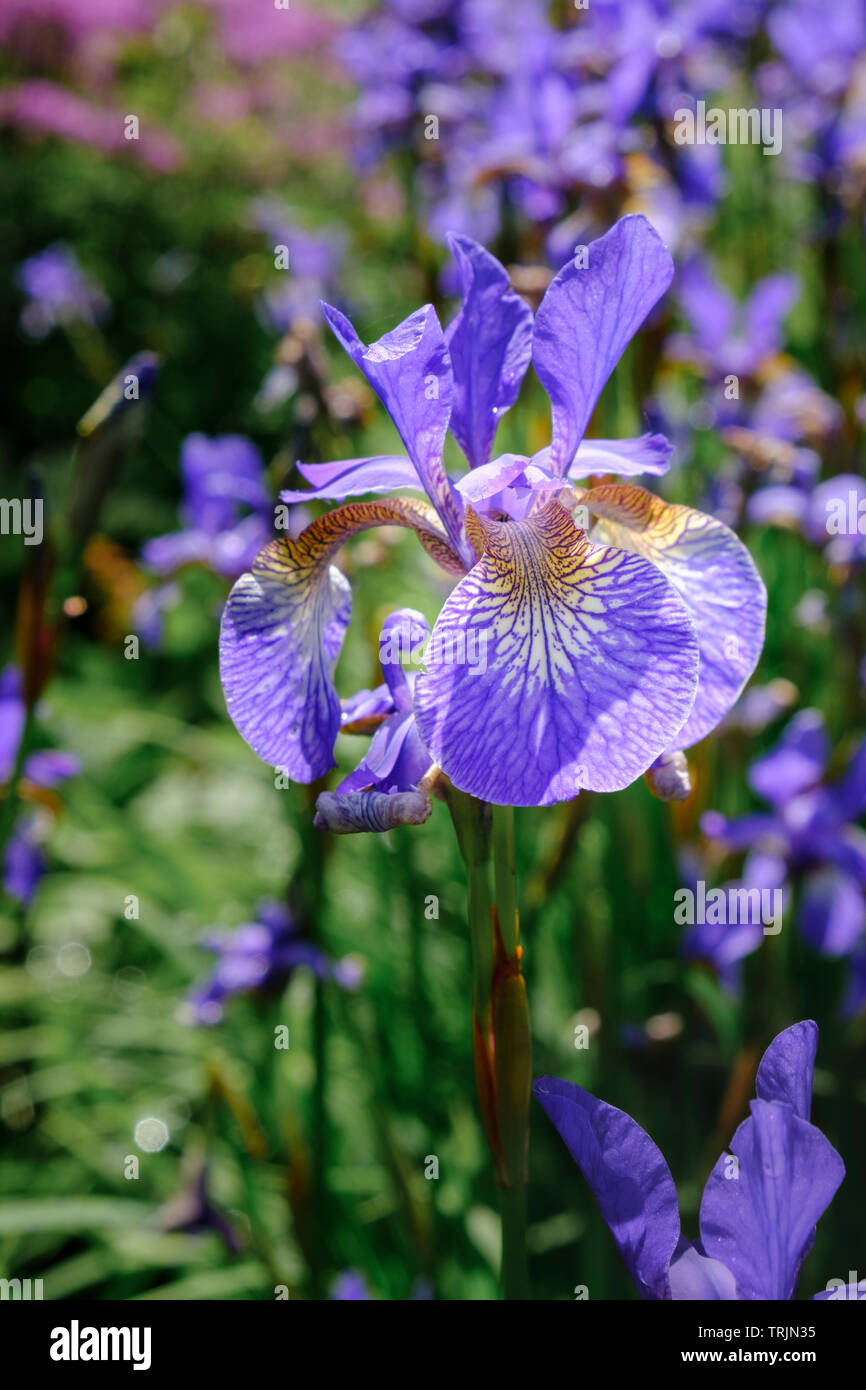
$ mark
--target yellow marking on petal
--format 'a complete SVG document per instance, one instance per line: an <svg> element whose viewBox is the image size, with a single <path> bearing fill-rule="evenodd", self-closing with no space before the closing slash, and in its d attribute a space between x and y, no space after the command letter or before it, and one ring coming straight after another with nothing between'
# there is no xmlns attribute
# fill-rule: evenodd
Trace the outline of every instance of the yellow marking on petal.
<svg viewBox="0 0 866 1390"><path fill-rule="evenodd" d="M376 501L349 503L324 514L315 520L294 540L284 536L265 547L256 560L253 568L275 571L288 580L290 571L302 573L325 562L350 537L364 530L390 525L404 526L415 531L423 547L439 565L450 573L461 576L466 572L465 567L450 545L434 509L420 499L404 498L390 498Z"/></svg>

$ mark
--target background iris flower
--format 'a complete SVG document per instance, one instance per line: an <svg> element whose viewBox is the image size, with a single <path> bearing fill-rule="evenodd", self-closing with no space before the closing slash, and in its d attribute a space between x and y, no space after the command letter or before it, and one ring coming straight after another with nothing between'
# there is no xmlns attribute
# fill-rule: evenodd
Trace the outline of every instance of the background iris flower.
<svg viewBox="0 0 866 1390"><path fill-rule="evenodd" d="M328 323L387 408L407 453L300 467L312 490L282 493L284 501L345 498L402 487L427 495L348 503L314 521L296 540L280 539L269 545L231 591L221 627L221 671L229 712L242 735L260 756L305 783L329 771L341 715L332 677L351 609L348 583L330 561L343 541L369 526L411 526L430 555L459 580L433 628L432 655L413 692L418 733L435 761L458 789L499 805L541 805L572 798L583 788L611 792L631 784L661 755L701 740L730 708L758 660L764 633L765 591L746 548L721 522L686 507L670 505L635 485L608 483L575 492L571 481L593 475L664 473L670 449L660 435L616 441L585 438L597 400L626 345L673 279L672 259L646 218L626 217L559 272L533 318L496 259L465 237L451 241L463 279L463 305L445 333L429 304L367 347L343 314L326 307ZM515 400L530 359L552 403L552 443L532 457L509 454L491 458L497 425ZM446 473L443 452L449 426L471 467L456 481ZM483 672L458 657L481 636L487 648Z"/></svg>
<svg viewBox="0 0 866 1390"><path fill-rule="evenodd" d="M218 962L211 976L192 991L188 1001L190 1022L212 1026L222 1019L226 999L238 993L283 989L298 967L306 967L323 979L333 979L348 989L355 987L360 980L356 963L348 958L334 963L318 946L300 936L300 925L286 907L272 899L258 903L254 921L227 932L211 932L204 939L204 945L217 954Z"/></svg>
<svg viewBox="0 0 866 1390"><path fill-rule="evenodd" d="M27 755L22 767L19 793L29 806L16 819L5 849L3 868L3 887L10 896L22 904L30 903L46 870L44 846L54 815L60 808L53 790L80 771L79 760L70 753L54 749L41 749ZM26 711L22 691L21 673L17 667L9 666L0 673L0 787L9 795L8 784L13 780L25 726Z"/></svg>
<svg viewBox="0 0 866 1390"><path fill-rule="evenodd" d="M700 1208L700 1240L692 1242L682 1236L676 1187L665 1159L650 1137L631 1117L573 1084L547 1076L536 1081L534 1093L584 1174L641 1298L653 1300L788 1300L794 1298L803 1263L813 1244L816 1223L834 1196L846 1172L840 1156L810 1119L813 1073L819 1031L813 1021L804 1021L780 1033L768 1047L758 1068L750 1116L736 1129L728 1152L721 1155L707 1179Z"/></svg>
<svg viewBox="0 0 866 1390"><path fill-rule="evenodd" d="M730 820L713 810L703 814L700 827L710 839L732 851L746 851L741 883L747 888L789 890L789 885L799 883L799 928L807 943L826 956L851 956L854 967L842 1010L852 1015L866 1004L862 959L866 942L866 833L855 823L866 808L866 740L856 746L841 777L826 781L830 750L823 718L817 710L801 710L786 726L776 746L753 763L747 776L752 789L772 807ZM760 944L759 935L753 940L752 950Z"/></svg>

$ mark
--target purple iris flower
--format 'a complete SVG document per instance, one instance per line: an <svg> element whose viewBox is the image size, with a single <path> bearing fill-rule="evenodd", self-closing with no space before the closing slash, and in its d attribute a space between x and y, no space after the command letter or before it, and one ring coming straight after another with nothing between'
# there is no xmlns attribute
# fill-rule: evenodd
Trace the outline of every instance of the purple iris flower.
<svg viewBox="0 0 866 1390"><path fill-rule="evenodd" d="M196 1160L185 1179L181 1189L160 1211L157 1218L160 1230L196 1234L215 1233L221 1237L229 1251L237 1254L241 1247L232 1227L211 1200L208 1191L208 1165L202 1160Z"/></svg>
<svg viewBox="0 0 866 1390"><path fill-rule="evenodd" d="M17 272L18 284L27 297L27 302L21 312L21 326L30 338L39 339L46 337L53 328L81 323L93 325L105 318L109 309L109 303L104 293L82 270L73 251L63 243L54 243L21 264Z"/></svg>
<svg viewBox="0 0 866 1390"><path fill-rule="evenodd" d="M274 199L258 199L253 205L252 211L255 222L267 238L271 248L286 246L289 265L276 287L266 289L262 299L261 313L268 327L281 334L288 333L298 320L318 321L320 300L334 292L338 268L345 255L345 239L339 232L327 229L311 233L295 223L288 209Z"/></svg>
<svg viewBox="0 0 866 1390"><path fill-rule="evenodd" d="M3 866L3 886L8 895L25 905L31 901L45 872L46 865L43 847L47 829L47 816L41 810L37 812L24 811L14 826L6 847ZM17 667L7 666L0 674L0 785L9 781L13 773L24 728L26 714L22 691L21 674ZM60 750L43 749L32 752L26 759L22 769L22 795L31 800L28 787L50 791L55 789L81 769L77 757Z"/></svg>
<svg viewBox="0 0 866 1390"><path fill-rule="evenodd" d="M236 435L210 437L196 432L184 439L180 455L184 498L180 509L184 530L149 540L142 549L142 560L149 570L164 577L191 563L205 564L220 574L232 578L243 572L273 533L273 509L264 478L264 464L259 450L248 438Z"/></svg>
<svg viewBox="0 0 866 1390"><path fill-rule="evenodd" d="M866 561L866 479L856 474L842 473L817 483L812 479L792 483L770 485L755 492L749 500L746 513L751 521L800 531L811 543L822 547L829 563L845 566Z"/></svg>
<svg viewBox="0 0 866 1390"><path fill-rule="evenodd" d="M274 540L234 586L223 614L220 670L230 716L258 756L307 783L329 770L342 713L332 676L350 614L350 586L331 561L342 542L367 527L399 525L413 529L427 553L458 581L434 625L425 669L414 682L417 733L434 761L459 789L496 804L541 805L572 798L583 788L610 792L628 786L666 751L685 749L706 735L730 708L757 663L763 641L766 593L751 558L735 535L712 517L664 501L629 482L578 488L575 481L593 475L663 474L671 450L661 435L610 441L585 437L598 397L630 338L672 281L671 255L643 216L629 216L563 268L548 289L534 319L497 260L467 237L451 239L463 281L463 306L444 333L432 305L425 306L375 343L364 345L345 316L326 306L328 324L386 406L407 452L299 467L312 490L281 494L288 503L312 497L338 500L400 488L422 495L352 501L316 519L295 539ZM497 424L515 401L530 358L552 404L552 441L536 455L493 455ZM459 480L446 473L443 452L449 426L471 467Z"/></svg>
<svg viewBox="0 0 866 1390"><path fill-rule="evenodd" d="M664 1156L643 1129L629 1116L574 1084L548 1076L535 1081L534 1094L560 1134L587 1181L641 1298L648 1300L767 1301L794 1299L803 1263L814 1241L816 1223L834 1196L845 1174L843 1161L821 1131L810 1122L812 1082L819 1030L813 1021L800 1022L778 1035L765 1052L757 1071L755 1101L707 1179L702 1198L697 1242L682 1236L676 1188Z"/></svg>
<svg viewBox="0 0 866 1390"><path fill-rule="evenodd" d="M333 979L345 988L354 989L360 981L357 963L349 957L335 963L318 947L300 937L298 924L287 908L273 900L264 900L258 904L255 920L229 931L210 932L203 940L204 945L218 955L218 962L211 976L191 992L188 1000L190 1022L212 1026L222 1019L226 1000L239 992L282 990L298 967L306 967L322 979Z"/></svg>
<svg viewBox="0 0 866 1390"><path fill-rule="evenodd" d="M796 276L786 273L771 275L757 282L744 304L740 305L720 283L703 257L695 255L683 266L678 283L679 300L691 327L691 334L677 336L670 344L671 355L699 364L708 375L721 377L730 374L750 376L769 358L779 352L783 343L782 323L799 296L799 285Z"/></svg>
<svg viewBox="0 0 866 1390"><path fill-rule="evenodd" d="M747 888L781 889L790 880L800 884L799 928L811 947L828 956L854 956L866 944L866 833L854 822L866 811L866 739L858 743L842 776L832 783L825 780L830 747L822 716L815 710L802 710L788 723L775 747L752 764L748 777L752 789L772 807L730 821L715 811L705 812L700 825L706 835L731 851L747 851L741 878ZM843 1007L849 1015L866 1004L866 994L851 987Z"/></svg>
<svg viewBox="0 0 866 1390"><path fill-rule="evenodd" d="M764 928L759 912L752 908L753 899L744 899L748 904L744 921L698 921L688 928L683 937L680 950L684 959L700 962L710 966L716 975L723 990L732 995L738 995L740 988L743 959L758 949L763 940ZM699 862L690 862L688 856L682 856L681 867L687 871L683 875L683 884L698 898L698 882L702 867ZM731 881L722 887L726 902L740 901L732 895L750 887L745 881ZM704 913L705 917L716 914Z"/></svg>

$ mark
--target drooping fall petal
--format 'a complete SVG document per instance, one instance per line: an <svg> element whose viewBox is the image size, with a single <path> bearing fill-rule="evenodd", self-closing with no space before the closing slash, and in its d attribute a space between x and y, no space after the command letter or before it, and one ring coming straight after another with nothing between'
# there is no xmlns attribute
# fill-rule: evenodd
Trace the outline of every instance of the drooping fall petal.
<svg viewBox="0 0 866 1390"><path fill-rule="evenodd" d="M698 653L692 624L684 605L659 571L636 555L590 544L563 507L552 500L525 521L504 523L468 516L469 535L479 532L485 546L482 558L449 596L434 627L425 672L416 681L416 718L425 744L457 788L498 804L541 805L572 798L582 789L615 791L632 783L667 746L688 714L696 688Z"/></svg>
<svg viewBox="0 0 866 1390"><path fill-rule="evenodd" d="M690 714L671 747L686 749L710 732L734 703L755 668L763 646L766 610L766 589L747 549L733 532L713 517L687 507L668 503L641 488L628 484L609 484L590 489L580 498L596 519L592 539L642 555L665 575L686 605L694 623L701 654L698 692Z"/></svg>
<svg viewBox="0 0 866 1390"><path fill-rule="evenodd" d="M398 525L413 528L430 554L451 573L463 574L463 566L446 541L432 507L415 499L402 498L347 504L315 520L295 541L283 537L267 546L233 588L224 610L220 642L220 669L228 710L239 732L262 759L286 770L295 781L310 782L333 766L333 746L340 723L340 705L333 683L333 672L350 615L350 591L347 581L330 562L338 547L353 534L375 526Z"/></svg>

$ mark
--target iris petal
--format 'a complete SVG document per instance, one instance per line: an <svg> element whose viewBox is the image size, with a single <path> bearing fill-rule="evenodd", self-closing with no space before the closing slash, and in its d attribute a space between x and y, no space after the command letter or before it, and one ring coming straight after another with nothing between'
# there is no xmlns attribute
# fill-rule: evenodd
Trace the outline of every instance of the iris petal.
<svg viewBox="0 0 866 1390"><path fill-rule="evenodd" d="M844 1176L844 1163L820 1130L797 1116L791 1105L777 1101L753 1100L750 1118L738 1127L730 1146L737 1163L723 1153L706 1183L701 1206L700 1221L702 1245L707 1255L720 1260L733 1274L742 1300L790 1300L794 1295L802 1263L812 1244L816 1222L828 1206Z"/></svg>
<svg viewBox="0 0 866 1390"><path fill-rule="evenodd" d="M731 530L713 517L687 507L667 503L643 489L627 484L609 484L588 490L580 499L597 518L592 539L639 554L659 568L676 590L692 616L700 648L700 676L697 696L690 714L671 747L685 750L710 732L733 705L756 666L763 645L766 610L766 589L748 550Z"/></svg>
<svg viewBox="0 0 866 1390"><path fill-rule="evenodd" d="M627 477L649 474L659 476L667 473L674 448L664 435L657 433L647 433L637 438L616 440L584 439L579 446L574 459L567 471L570 478L577 479L585 478L592 474L612 474Z"/></svg>
<svg viewBox="0 0 866 1390"><path fill-rule="evenodd" d="M721 1262L701 1255L693 1246L685 1250L671 1264L668 1276L672 1301L736 1301L738 1296L734 1276Z"/></svg>
<svg viewBox="0 0 866 1390"><path fill-rule="evenodd" d="M641 215L630 215L620 219L610 231L586 247L588 264L581 266L573 259L560 271L547 290L535 318L532 354L534 367L552 403L552 437L550 467L561 475L571 466L601 392L631 338L670 284L674 273L671 256L651 224Z"/></svg>
<svg viewBox="0 0 866 1390"><path fill-rule="evenodd" d="M473 469L488 462L498 422L516 399L531 356L532 314L526 302L511 288L508 274L497 259L471 238L453 234L447 239L460 269L464 299L458 315L445 332L453 367L455 390L451 429Z"/></svg>
<svg viewBox="0 0 866 1390"><path fill-rule="evenodd" d="M294 541L284 537L268 545L232 589L224 611L220 642L220 669L228 710L239 732L261 758L285 770L295 781L310 782L333 766L333 748L340 721L340 705L333 683L333 673L350 615L349 583L329 561L341 544L356 532L386 524L414 528L426 550L453 573L463 574L463 566L449 546L429 505L413 499L402 498L348 504L317 519Z"/></svg>
<svg viewBox="0 0 866 1390"><path fill-rule="evenodd" d="M453 546L462 554L462 503L444 469L443 450L454 399L454 383L449 352L439 320L431 304L424 306L375 342L365 346L348 319L335 309L323 304L323 312L336 337L379 396L398 431L422 485L440 517Z"/></svg>
<svg viewBox="0 0 866 1390"><path fill-rule="evenodd" d="M450 595L434 628L425 673L418 676L415 694L418 726L426 745L457 788L498 804L541 805L574 797L581 788L615 791L633 782L668 744L688 714L696 687L698 651L691 621L680 599L657 569L625 551L591 545L557 501L550 501L524 522L497 523L466 513L470 537L479 531L486 547L482 558Z"/></svg>
<svg viewBox="0 0 866 1390"><path fill-rule="evenodd" d="M679 1240L680 1224L676 1189L664 1156L649 1136L629 1115L591 1095L578 1085L550 1077L538 1078L532 1091L561 1136L590 1187L638 1291L646 1299L666 1298L668 1267Z"/></svg>
<svg viewBox="0 0 866 1390"><path fill-rule="evenodd" d="M316 464L298 464L299 470L311 485L310 489L286 489L280 492L281 500L287 503L303 502L312 499L342 500L348 497L406 487L420 491L424 490L414 465L409 458L399 455L382 455L366 458Z"/></svg>
<svg viewBox="0 0 866 1390"><path fill-rule="evenodd" d="M776 1037L766 1050L759 1065L756 1078L756 1093L759 1099L767 1101L782 1101L791 1105L799 1118L808 1122L810 1116L813 1075L818 1039L818 1029L814 1021L806 1020L786 1029Z"/></svg>

